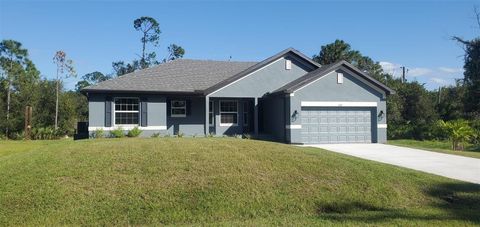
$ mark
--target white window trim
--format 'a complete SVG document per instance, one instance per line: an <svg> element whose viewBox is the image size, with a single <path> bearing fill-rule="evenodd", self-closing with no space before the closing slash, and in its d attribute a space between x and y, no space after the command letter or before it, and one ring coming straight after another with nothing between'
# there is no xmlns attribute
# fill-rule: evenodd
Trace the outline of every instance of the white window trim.
<svg viewBox="0 0 480 227"><path fill-rule="evenodd" d="M216 124L214 124L215 120L215 116L214 112L215 112L214 106L214 102L213 101L209 101L209 108L212 108L211 109L212 111L209 110L209 126L212 127ZM210 119L210 114L212 114L213 118L214 119Z"/></svg>
<svg viewBox="0 0 480 227"><path fill-rule="evenodd" d="M186 117L187 109L187 104L186 100L171 100L170 103L170 116L174 118L177 118ZM173 109L183 109L185 110L185 114L173 114ZM173 102L184 102L184 107L175 107L173 106Z"/></svg>
<svg viewBox="0 0 480 227"><path fill-rule="evenodd" d="M243 120L243 126L248 126L249 124L249 115L248 108L249 104L248 102L244 102L243 107L243 116L242 114ZM245 109L245 105L247 105L247 110ZM246 117L244 116L247 115ZM246 123L245 121L246 119Z"/></svg>
<svg viewBox="0 0 480 227"><path fill-rule="evenodd" d="M238 101L234 100L223 100L219 101L219 106L220 122L220 126L238 126ZM235 112L222 112L221 107L223 102L234 102L236 103L237 111ZM222 123L222 113L226 113L230 114L235 113L237 116L237 123Z"/></svg>
<svg viewBox="0 0 480 227"><path fill-rule="evenodd" d="M112 120L113 118L113 123L112 125L116 127L123 127L121 128L128 127L132 127L139 126L141 121L141 116L140 112L141 110L141 106L140 99L137 97L115 97L114 100L114 102L111 108L112 108L113 115ZM120 111L115 110L116 103L118 99L134 99L138 100L139 110L137 111L124 111L120 110ZM122 113L138 113L138 124L116 124L116 114L117 112Z"/></svg>

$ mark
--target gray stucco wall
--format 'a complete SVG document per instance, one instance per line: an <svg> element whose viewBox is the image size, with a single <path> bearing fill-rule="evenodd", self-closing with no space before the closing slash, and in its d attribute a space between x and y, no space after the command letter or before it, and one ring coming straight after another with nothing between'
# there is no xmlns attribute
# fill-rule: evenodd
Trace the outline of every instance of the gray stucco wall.
<svg viewBox="0 0 480 227"><path fill-rule="evenodd" d="M253 128L252 121L253 101L250 99L238 99L226 98L220 99L214 98L209 100L214 103L215 126L211 129L211 133L218 135L240 135L252 133L252 126ZM232 100L237 101L238 109L238 124L231 126L221 126L220 121L220 100L227 100L231 101ZM249 103L248 111L247 109L249 119L248 121L248 125L246 126L243 125L244 115L243 117L244 105L245 101Z"/></svg>
<svg viewBox="0 0 480 227"><path fill-rule="evenodd" d="M113 100L117 97L147 98L147 127L140 127L143 131L141 137L148 137L156 133L163 135L175 135L179 132L187 136L191 136L196 135L200 136L205 134L204 129L206 112L205 109L205 97L196 97L174 96L136 94L89 94L89 127L92 128L102 128L106 131L118 128L114 123L112 117L112 126L107 128L105 125L105 103L107 95ZM209 132L216 135L228 135L252 133L253 125L253 99L214 98L209 100L214 103L215 123L213 127L209 127ZM220 126L220 114L219 110L220 100L234 100L238 102L238 125L234 126ZM183 117L174 117L170 116L169 102L172 100L188 100L188 107L187 116ZM248 115L249 119L247 127L243 125L243 115L244 101L249 103ZM158 129L163 126L166 129ZM94 133L94 129L89 132ZM112 109L112 115L115 113ZM111 107L114 108L113 102Z"/></svg>
<svg viewBox="0 0 480 227"><path fill-rule="evenodd" d="M372 132L373 142L377 142L382 143L386 142L386 129L380 129L376 126L379 124L386 124L386 101L385 93L369 86L363 82L346 69L341 68L340 70L330 73L317 81L295 92L292 96L286 98L290 100L289 123L291 125L301 125L301 115L302 113L301 102L306 101L353 102L377 102L377 107L375 109L374 120L372 120ZM287 138L287 142L292 143L302 143L300 133L302 129L290 129L290 134ZM337 72L340 72L344 74L344 80L343 84L337 84ZM383 111L384 115L382 119L376 118L380 111ZM300 114L294 118L292 115L296 111Z"/></svg>
<svg viewBox="0 0 480 227"><path fill-rule="evenodd" d="M103 94L92 94L88 96L89 114L89 127L103 127L105 124L105 97L107 97Z"/></svg>
<svg viewBox="0 0 480 227"><path fill-rule="evenodd" d="M169 109L163 112L167 113L167 133L171 135L176 135L180 132L188 136L199 135L204 135L205 111L205 98L201 97L168 97L166 101L175 100L188 100L189 104L189 110L187 110L187 116L183 117L173 117L168 113Z"/></svg>
<svg viewBox="0 0 480 227"><path fill-rule="evenodd" d="M103 128L107 131L118 128L113 121L114 118L112 117L112 127L105 127L105 106L106 96L111 97L113 101L118 97L129 97L142 99L146 99L147 105L147 127L140 127L143 131L141 135L145 137L150 136L155 133L159 133L163 135L169 134L171 135L175 134L179 131L187 135L204 134L205 106L203 97L173 97L161 95L135 94L89 94L89 123L90 133L94 133L94 128ZM178 118L170 117L167 111L167 101L172 100L172 99L185 100L190 100L190 108L189 113L186 117ZM112 102L112 109L115 107ZM115 112L112 110L112 116Z"/></svg>
<svg viewBox="0 0 480 227"><path fill-rule="evenodd" d="M302 60L298 60L292 56L285 56L287 57L281 58L270 65L261 69L246 77L209 95L211 97L242 97L240 98L249 97L263 97L266 93L271 92L292 81L304 75L314 69ZM292 61L292 67L289 71L285 69L285 62L287 59Z"/></svg>

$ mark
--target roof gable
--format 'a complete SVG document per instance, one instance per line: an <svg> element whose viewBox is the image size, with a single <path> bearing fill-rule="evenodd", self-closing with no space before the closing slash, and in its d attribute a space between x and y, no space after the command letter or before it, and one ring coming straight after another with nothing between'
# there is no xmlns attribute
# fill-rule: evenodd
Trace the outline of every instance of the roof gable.
<svg viewBox="0 0 480 227"><path fill-rule="evenodd" d="M274 62L280 58L284 57L290 53L305 61L306 63L311 65L314 68L319 68L322 66L300 52L292 48L288 48L254 65L235 75L219 83L212 86L205 90L204 94L207 95L217 91L218 90L247 76L265 67Z"/></svg>
<svg viewBox="0 0 480 227"><path fill-rule="evenodd" d="M375 79L362 71L348 62L343 60L329 65L323 66L289 83L273 92L274 93L293 93L298 90L308 85L325 76L329 73L342 67L344 67L352 72L356 75L367 81L370 84L384 91L388 94L394 94L395 91Z"/></svg>

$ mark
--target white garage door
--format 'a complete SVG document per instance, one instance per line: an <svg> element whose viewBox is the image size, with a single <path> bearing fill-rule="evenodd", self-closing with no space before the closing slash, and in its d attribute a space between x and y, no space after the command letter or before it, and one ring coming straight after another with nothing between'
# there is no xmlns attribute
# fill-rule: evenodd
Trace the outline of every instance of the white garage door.
<svg viewBox="0 0 480 227"><path fill-rule="evenodd" d="M372 143L372 108L340 107L303 107L301 115L302 129L301 134L303 143L307 144L318 143Z"/></svg>

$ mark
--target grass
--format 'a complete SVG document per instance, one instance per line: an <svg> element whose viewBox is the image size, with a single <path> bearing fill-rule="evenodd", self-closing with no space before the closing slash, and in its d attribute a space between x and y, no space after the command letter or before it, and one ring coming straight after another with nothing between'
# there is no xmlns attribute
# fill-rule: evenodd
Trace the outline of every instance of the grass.
<svg viewBox="0 0 480 227"><path fill-rule="evenodd" d="M480 158L480 147L478 146L470 145L466 146L465 151L453 151L451 142L447 141L429 141L407 140L388 140L388 144L407 147L423 149L425 150L444 153L449 154L458 155L467 157Z"/></svg>
<svg viewBox="0 0 480 227"><path fill-rule="evenodd" d="M314 148L306 148L268 142L227 138L124 138L75 141L68 140L52 141L0 141L0 226L11 225L245 225L253 226L262 225L406 225L433 226L480 225L480 186L401 168L360 159Z"/></svg>

